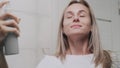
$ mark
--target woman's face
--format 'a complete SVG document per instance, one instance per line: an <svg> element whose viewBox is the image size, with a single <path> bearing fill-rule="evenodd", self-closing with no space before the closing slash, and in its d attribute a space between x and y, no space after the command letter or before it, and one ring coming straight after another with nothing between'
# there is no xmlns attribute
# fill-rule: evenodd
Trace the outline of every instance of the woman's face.
<svg viewBox="0 0 120 68"><path fill-rule="evenodd" d="M84 35L88 35L91 29L91 21L89 11L89 9L85 6L81 4L73 4L67 8L64 14L63 29L64 33L68 36L73 35L77 35L75 34L79 35L77 34L82 35L80 34Z"/></svg>

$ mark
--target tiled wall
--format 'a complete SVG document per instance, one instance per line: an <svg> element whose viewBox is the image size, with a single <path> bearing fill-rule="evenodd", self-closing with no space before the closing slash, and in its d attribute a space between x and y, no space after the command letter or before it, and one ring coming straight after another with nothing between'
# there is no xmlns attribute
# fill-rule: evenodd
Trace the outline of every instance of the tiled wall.
<svg viewBox="0 0 120 68"><path fill-rule="evenodd" d="M38 63L43 57L44 54L53 53L55 52L56 45L56 41L57 33L58 26L62 12L64 8L69 1L70 0L11 0L12 6L11 4L11 9L12 13L16 14L17 16L21 18L21 21L19 25L21 30L21 34L19 38L19 43L20 53L16 55L12 55L6 56L9 66L9 68L35 68ZM117 1L110 2L107 7L106 5L106 4L108 1L109 0L104 0L104 4L102 0L98 3L98 1L92 1L88 0L92 5L96 15L98 16L96 17L101 17L107 19L105 18L112 20L110 23L97 20L100 24L99 25L102 36L102 39L105 49L109 49L114 50L118 52L119 55L120 53L120 36L120 32L118 31L120 23L118 23L120 20L117 18L120 17L117 13L117 7L116 5ZM100 11L102 10L102 7L99 6L95 6L99 4L102 5L106 6L107 8L110 7L109 9L104 9L109 13L104 14L104 11ZM108 6L111 4L112 4L112 6ZM110 8L113 7L112 9ZM99 7L99 9L97 8ZM107 30L107 34L106 32ZM108 28L105 28L106 27Z"/></svg>

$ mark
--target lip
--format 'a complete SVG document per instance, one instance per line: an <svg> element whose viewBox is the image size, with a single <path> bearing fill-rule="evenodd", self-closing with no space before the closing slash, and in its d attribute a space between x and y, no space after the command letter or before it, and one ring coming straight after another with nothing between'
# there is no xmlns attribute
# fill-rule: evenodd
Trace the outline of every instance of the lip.
<svg viewBox="0 0 120 68"><path fill-rule="evenodd" d="M78 24L75 24L70 27L72 28L78 28L82 27L82 26Z"/></svg>

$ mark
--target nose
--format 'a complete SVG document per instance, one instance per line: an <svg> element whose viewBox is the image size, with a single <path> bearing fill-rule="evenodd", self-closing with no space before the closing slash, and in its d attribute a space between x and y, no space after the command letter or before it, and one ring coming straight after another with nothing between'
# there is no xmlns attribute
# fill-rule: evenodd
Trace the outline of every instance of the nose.
<svg viewBox="0 0 120 68"><path fill-rule="evenodd" d="M80 22L79 18L77 17L76 16L73 20L73 22Z"/></svg>

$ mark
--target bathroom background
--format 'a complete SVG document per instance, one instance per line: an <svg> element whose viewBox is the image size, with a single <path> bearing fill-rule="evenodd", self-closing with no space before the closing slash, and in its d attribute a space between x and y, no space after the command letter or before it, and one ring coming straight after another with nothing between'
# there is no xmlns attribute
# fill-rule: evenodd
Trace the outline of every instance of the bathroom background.
<svg viewBox="0 0 120 68"><path fill-rule="evenodd" d="M63 10L70 0L10 0L10 2L8 10L12 13L16 15L21 18L21 21L19 25L21 30L21 34L19 38L19 54L15 55L6 55L7 63L8 61L9 68L35 68L40 61L43 57L43 55L47 54L51 54L54 53L56 46L56 41L58 29L58 25L60 21L60 20ZM89 2L93 9L96 16L97 22L99 26L101 37L102 44L103 48L108 49L114 51L118 56L119 62L120 60L120 20L120 0L86 0Z"/></svg>

